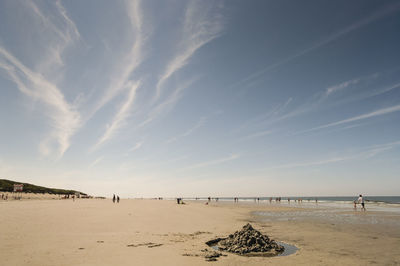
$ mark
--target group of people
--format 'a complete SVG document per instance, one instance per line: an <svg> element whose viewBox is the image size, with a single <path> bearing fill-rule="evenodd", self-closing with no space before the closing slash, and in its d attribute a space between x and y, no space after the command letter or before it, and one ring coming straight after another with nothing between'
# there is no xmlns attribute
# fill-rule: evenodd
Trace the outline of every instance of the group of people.
<svg viewBox="0 0 400 266"><path fill-rule="evenodd" d="M113 199L112 199L114 204L115 202L119 203L120 199L118 195L117 197L114 193L113 195Z"/></svg>

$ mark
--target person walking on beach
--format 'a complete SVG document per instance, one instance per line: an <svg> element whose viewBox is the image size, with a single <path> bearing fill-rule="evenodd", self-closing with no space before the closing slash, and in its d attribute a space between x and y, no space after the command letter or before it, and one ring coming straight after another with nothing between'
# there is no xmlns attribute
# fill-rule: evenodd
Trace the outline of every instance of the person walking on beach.
<svg viewBox="0 0 400 266"><path fill-rule="evenodd" d="M118 195L117 198L117 203L119 203L120 199Z"/></svg>
<svg viewBox="0 0 400 266"><path fill-rule="evenodd" d="M113 203L115 203L116 199L116 197L114 193L113 195Z"/></svg>
<svg viewBox="0 0 400 266"><path fill-rule="evenodd" d="M360 194L358 200L359 203L361 203L361 210L366 211L365 206L365 204L363 196Z"/></svg>

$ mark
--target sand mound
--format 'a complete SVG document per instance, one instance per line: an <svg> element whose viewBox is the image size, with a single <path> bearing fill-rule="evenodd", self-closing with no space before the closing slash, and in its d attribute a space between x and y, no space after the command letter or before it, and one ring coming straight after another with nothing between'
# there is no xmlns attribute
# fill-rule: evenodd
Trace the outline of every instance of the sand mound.
<svg viewBox="0 0 400 266"><path fill-rule="evenodd" d="M278 244L273 240L269 239L269 237L254 229L250 224L246 224L240 231L236 231L235 233L230 235L226 238L219 238L206 242L207 245L212 246L216 246L219 250L226 251L243 255L260 255L273 256L283 252L284 251L284 247Z"/></svg>

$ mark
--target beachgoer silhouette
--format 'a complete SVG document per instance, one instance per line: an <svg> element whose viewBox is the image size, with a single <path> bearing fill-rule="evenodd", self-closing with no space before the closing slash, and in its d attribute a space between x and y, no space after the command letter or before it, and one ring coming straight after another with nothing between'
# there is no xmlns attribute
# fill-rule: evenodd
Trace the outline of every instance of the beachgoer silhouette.
<svg viewBox="0 0 400 266"><path fill-rule="evenodd" d="M119 203L120 199L118 195L117 198L117 203Z"/></svg>
<svg viewBox="0 0 400 266"><path fill-rule="evenodd" d="M114 193L113 195L113 203L115 203L116 199L116 197Z"/></svg>
<svg viewBox="0 0 400 266"><path fill-rule="evenodd" d="M362 195L360 193L358 200L359 203L361 203L361 210L366 211L365 206L364 199Z"/></svg>

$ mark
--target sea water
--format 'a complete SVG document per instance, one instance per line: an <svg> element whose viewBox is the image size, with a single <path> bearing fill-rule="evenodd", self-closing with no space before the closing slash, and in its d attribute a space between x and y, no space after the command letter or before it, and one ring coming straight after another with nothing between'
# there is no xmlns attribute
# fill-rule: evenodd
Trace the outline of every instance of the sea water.
<svg viewBox="0 0 400 266"><path fill-rule="evenodd" d="M245 197L239 198L239 204L253 204L283 206L299 208L298 211L291 209L287 211L260 211L252 213L264 221L295 221L319 219L327 222L336 223L365 224L374 224L400 227L400 196L364 196L366 211L362 211L359 203L354 210L354 201L358 199L358 196L339 196L337 197L282 197L280 202L275 201L276 197L272 197L272 201L270 202L270 197ZM227 202L233 202L233 198L219 198L218 201ZM204 197L200 200L206 200ZM215 198L212 200L215 202Z"/></svg>

